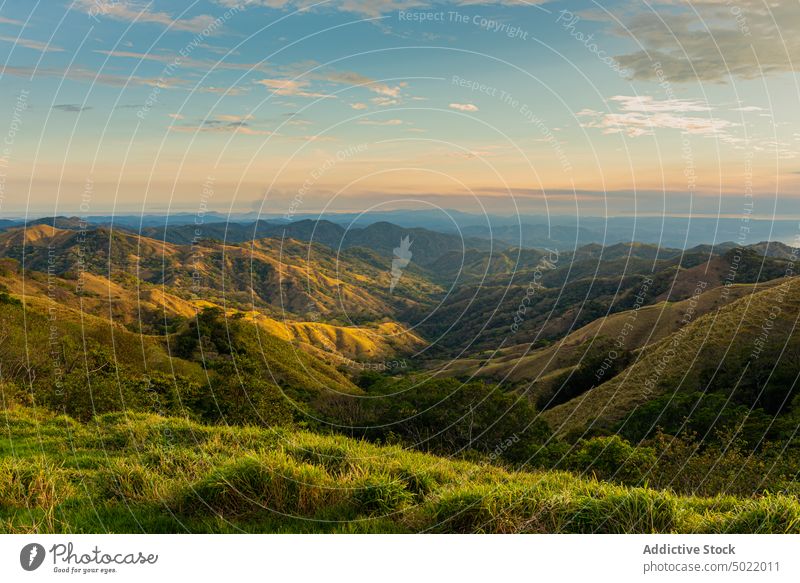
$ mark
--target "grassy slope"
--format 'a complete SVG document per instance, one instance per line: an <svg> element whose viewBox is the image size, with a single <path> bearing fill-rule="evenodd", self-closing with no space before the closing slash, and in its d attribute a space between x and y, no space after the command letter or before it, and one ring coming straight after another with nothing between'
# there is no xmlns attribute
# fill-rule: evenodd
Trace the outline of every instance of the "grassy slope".
<svg viewBox="0 0 800 583"><path fill-rule="evenodd" d="M77 309L39 297L26 297L24 305L0 304L0 360L3 364L6 378L13 377L13 372L17 370L18 382L24 366L30 366L36 379L53 378L55 362L52 340L58 340L55 351L59 356L59 367L76 358L81 363L82 346L93 342L112 350L115 360L137 372L154 371L184 375L201 384L207 384L206 376L198 363L170 356L164 337L136 334L106 319L81 312ZM247 342L271 378L314 392L336 391L356 394L361 391L335 368L335 358L329 365L325 360L298 349L290 343L269 333L261 327L246 326L243 340ZM65 342L71 342L72 348L64 351L58 347Z"/></svg>
<svg viewBox="0 0 800 583"><path fill-rule="evenodd" d="M767 283L733 285L726 289L719 287L702 294L694 302L690 299L674 302L665 302L640 308L635 314L630 310L609 315L595 320L547 347L534 350L527 344L516 345L499 351L488 360L473 358L457 359L446 364L445 374L455 376L473 376L513 382L542 379L551 373L568 369L578 364L587 343L598 337L619 338L625 328L624 338L626 350L635 350L656 342L677 331L681 326L681 321L690 307L694 310L695 317L715 310L727 303L779 284L779 279Z"/></svg>
<svg viewBox="0 0 800 583"><path fill-rule="evenodd" d="M413 269L403 274L403 285L390 294L390 260L365 250L348 250L340 253L324 246L291 240L264 239L235 245L203 240L194 245L177 245L127 233L100 228L83 233L40 225L33 228L19 228L0 233L0 255L23 261L26 269L63 275L83 271L108 278L115 282L137 278L151 284L166 284L169 292L188 299L196 293L215 303L248 307L256 306L282 317L293 319L315 311L326 317L357 320L361 322L380 320L397 312L427 305L430 296L440 293L441 289L415 274Z"/></svg>
<svg viewBox="0 0 800 583"><path fill-rule="evenodd" d="M513 472L489 465L450 460L392 447L381 447L341 437L328 437L298 431L200 426L183 420L140 414L110 414L84 426L66 417L11 405L0 412L3 428L0 444L0 532L598 532L800 532L800 504L794 497L768 496L753 499L684 497L644 488L626 488L558 472Z"/></svg>
<svg viewBox="0 0 800 583"><path fill-rule="evenodd" d="M645 348L635 363L622 373L582 395L543 413L544 418L556 432L562 433L596 424L606 427L624 418L626 414L649 400L668 392L688 389L703 390L696 369L705 362L720 362L726 353L750 352L756 348L755 340L762 333L764 324L775 320L769 336L771 341L783 341L798 334L797 319L800 314L800 278L787 278L760 292L749 295L696 319L676 332ZM769 317L775 308L781 310L776 320Z"/></svg>
<svg viewBox="0 0 800 583"><path fill-rule="evenodd" d="M84 272L81 282L82 294L75 293L79 284L77 280L70 280L35 271L28 271L23 278L22 272L8 270L0 274L0 284L19 299L25 298L32 305L48 296L60 304L81 309L84 313L106 319L112 316L115 322L135 331L141 331L140 322L163 322L165 318L172 320L176 318L193 319L200 309L219 305L205 300L182 298L160 285L141 282L128 288L99 275ZM368 360L406 353L424 346L424 340L395 322L378 323L360 326L333 325L321 322L295 321L278 317L270 317L256 310L250 310L247 315L268 333L288 342L292 342L316 355L315 349L321 349L338 360L347 359ZM229 308L228 314L240 311Z"/></svg>
<svg viewBox="0 0 800 583"><path fill-rule="evenodd" d="M692 296L698 281L705 281L708 290L724 285L733 261L739 256L736 281L741 284L763 282L784 276L789 265L785 260L760 257L752 250L738 255L713 256L709 259L707 253L695 252L674 256L674 250L666 250L666 257L657 261L651 257L657 248L644 244L606 249L596 246L597 256L584 247L578 251L574 259L568 255L549 257L556 268L535 270L523 265L488 278L478 286L474 281L456 288L418 329L426 338L436 338L442 329L450 329L430 353L446 358L461 355L461 350L468 346L467 354L541 340L555 341L609 313L632 309L646 275L654 279L645 296L645 304L650 305L665 301L681 301ZM534 281L544 287L528 288ZM519 317L518 329L514 328L515 317Z"/></svg>

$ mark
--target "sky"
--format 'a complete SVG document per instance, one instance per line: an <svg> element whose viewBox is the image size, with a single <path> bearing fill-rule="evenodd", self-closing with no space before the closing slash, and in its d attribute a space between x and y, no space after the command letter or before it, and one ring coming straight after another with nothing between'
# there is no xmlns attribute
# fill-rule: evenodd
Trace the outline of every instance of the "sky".
<svg viewBox="0 0 800 583"><path fill-rule="evenodd" d="M128 0L0 0L0 216L220 211L279 215L405 208L457 209L465 212L526 215L800 217L800 90L795 70L800 66L800 2L739 0L565 2L394 0L229 0L136 2Z"/></svg>

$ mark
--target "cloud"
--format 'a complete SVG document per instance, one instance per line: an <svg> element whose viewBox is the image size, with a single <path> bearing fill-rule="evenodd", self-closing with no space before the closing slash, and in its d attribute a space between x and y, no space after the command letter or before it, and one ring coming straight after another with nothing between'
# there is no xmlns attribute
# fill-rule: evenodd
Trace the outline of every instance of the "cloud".
<svg viewBox="0 0 800 583"><path fill-rule="evenodd" d="M239 115L221 114L209 119L205 119L193 125L172 125L168 127L170 131L182 133L236 133L246 135L259 135L264 136L275 135L272 131L259 129L251 127L247 120L253 119L251 115ZM182 116L174 119L184 119ZM177 114L169 114L172 117Z"/></svg>
<svg viewBox="0 0 800 583"><path fill-rule="evenodd" d="M0 16L0 24L8 24L12 25L21 26L24 24L22 21L7 18Z"/></svg>
<svg viewBox="0 0 800 583"><path fill-rule="evenodd" d="M496 152L486 149L488 150L474 150L456 151L452 151L446 152L446 156L465 159L485 158L497 155Z"/></svg>
<svg viewBox="0 0 800 583"><path fill-rule="evenodd" d="M212 45L207 43L198 43L197 47L205 49L213 53L227 56L228 55L238 55L239 52L229 48L228 47Z"/></svg>
<svg viewBox="0 0 800 583"><path fill-rule="evenodd" d="M396 126L403 125L403 121L399 119L390 119L388 120L379 121L377 120L361 120L357 122L360 125L389 126Z"/></svg>
<svg viewBox="0 0 800 583"><path fill-rule="evenodd" d="M215 116L215 119L222 122L237 123L243 122L252 119L253 117L251 114L241 115L225 114Z"/></svg>
<svg viewBox="0 0 800 583"><path fill-rule="evenodd" d="M610 97L610 100L619 103L622 110L631 112L652 113L670 112L674 113L697 112L701 112L710 111L711 109L708 105L696 100L678 99L674 98L665 100L656 100L650 95L625 96L620 95Z"/></svg>
<svg viewBox="0 0 800 583"><path fill-rule="evenodd" d="M581 127L602 129L605 134L623 133L630 137L653 135L656 129L670 129L680 131L684 133L720 137L727 136L726 130L735 127L735 123L709 115L704 117L681 115L688 112L696 112L711 111L708 106L697 101L676 99L656 100L649 96L614 96L609 101L613 104L617 104L621 112L601 112L589 109L585 109L577 113L578 117L582 118Z"/></svg>
<svg viewBox="0 0 800 583"><path fill-rule="evenodd" d="M0 41L12 43L16 46L27 48L41 52L63 52L64 49L50 44L37 41L9 36L0 35Z"/></svg>
<svg viewBox="0 0 800 583"><path fill-rule="evenodd" d="M447 6L445 7L480 5L496 5L500 4L513 5L534 5L544 3L549 0L451 0L447 2L436 0L339 0L328 3L321 3L317 0L216 0L222 5L228 7L237 5L250 6L261 6L275 9L294 10L309 10L313 8L318 10L333 9L343 12L353 13L368 17L377 17L402 10L431 8L437 6Z"/></svg>
<svg viewBox="0 0 800 583"><path fill-rule="evenodd" d="M368 108L367 104L359 102L355 103L350 104L350 107L355 110L364 110Z"/></svg>
<svg viewBox="0 0 800 583"><path fill-rule="evenodd" d="M328 98L336 96L306 90L310 83L305 80L275 79L262 79L254 82L265 86L272 90L273 94L284 96L292 96L316 98Z"/></svg>
<svg viewBox="0 0 800 583"><path fill-rule="evenodd" d="M398 98L400 95L401 89L407 85L405 82L393 87L383 83L379 83L375 82L367 86L369 90L380 95L393 98Z"/></svg>
<svg viewBox="0 0 800 583"><path fill-rule="evenodd" d="M372 103L378 106L385 107L398 104L401 102L397 99L388 97L378 96L380 97L376 97L369 99Z"/></svg>
<svg viewBox="0 0 800 583"><path fill-rule="evenodd" d="M201 93L218 94L222 94L230 96L238 96L249 92L249 88L245 87L229 87L207 86L198 88L194 91Z"/></svg>
<svg viewBox="0 0 800 583"><path fill-rule="evenodd" d="M631 71L631 78L637 80L667 80L673 82L726 82L729 78L754 79L766 76L798 71L800 66L800 2L765 2L761 0L738 0L734 5L723 0L694 0L690 6L671 0L660 0L651 5L651 10L633 9L634 15L623 21L626 29L616 28L617 35L632 39L641 49L615 57L621 66Z"/></svg>
<svg viewBox="0 0 800 583"><path fill-rule="evenodd" d="M79 113L83 111L92 109L92 106L82 106L78 104L61 104L57 105L53 105L52 109L57 110L64 112L71 113Z"/></svg>
<svg viewBox="0 0 800 583"><path fill-rule="evenodd" d="M141 61L145 60L159 62L166 64L180 65L180 67L200 69L205 72L211 69L221 69L248 71L256 71L269 72L267 67L260 63L238 63L222 60L217 60L195 59L183 56L179 54L164 54L135 52L131 51L109 50L96 50L93 52L115 58L127 58Z"/></svg>
<svg viewBox="0 0 800 583"><path fill-rule="evenodd" d="M125 0L77 0L74 5L94 18L105 17L126 22L147 23L157 24L168 27L172 30L185 31L199 33L210 27L213 27L217 19L208 15L200 15L185 19L177 19L164 12L155 12L150 10L151 4L141 4Z"/></svg>
<svg viewBox="0 0 800 583"><path fill-rule="evenodd" d="M177 113L169 113L168 116L173 119L178 120L183 120L185 116L183 114Z"/></svg>
<svg viewBox="0 0 800 583"><path fill-rule="evenodd" d="M344 85L354 88L363 88L378 96L371 99L374 104L381 106L393 105L401 102L403 97L403 90L409 85L405 81L394 84L390 84L353 71L343 71L323 69L316 61L306 61L285 67L281 70L283 75L298 78L302 77L303 81L291 81L302 89L307 87L311 81L320 81L340 85ZM292 87L282 87L290 81L272 78L266 80L285 91ZM314 96L324 96L318 94Z"/></svg>
<svg viewBox="0 0 800 583"><path fill-rule="evenodd" d="M105 74L99 74L95 71L76 67L72 67L66 70L54 68L34 67L26 67L6 66L2 72L16 76L28 78L56 77L79 81L95 82L116 87L121 87L127 85L139 85L164 88L177 86L180 82L174 79L165 79Z"/></svg>
<svg viewBox="0 0 800 583"><path fill-rule="evenodd" d="M402 94L402 90L407 87L407 82L401 82L395 85L391 85L371 78L356 72L348 71L327 71L321 74L314 74L314 76L328 82L366 88L371 92L380 96L380 101L386 102L393 100L392 104L399 103Z"/></svg>
<svg viewBox="0 0 800 583"><path fill-rule="evenodd" d="M472 104L450 103L448 107L452 109L464 112L474 112L480 110L476 105Z"/></svg>
<svg viewBox="0 0 800 583"><path fill-rule="evenodd" d="M356 72L348 71L327 71L317 75L321 78L334 83L352 85L364 85L375 82L371 78ZM306 63L306 65L316 65L316 62L312 63Z"/></svg>

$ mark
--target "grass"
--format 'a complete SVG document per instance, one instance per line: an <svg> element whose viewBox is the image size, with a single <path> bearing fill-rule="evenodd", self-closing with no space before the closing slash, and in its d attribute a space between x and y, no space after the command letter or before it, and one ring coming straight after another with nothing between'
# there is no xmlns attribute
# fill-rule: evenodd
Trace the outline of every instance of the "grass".
<svg viewBox="0 0 800 583"><path fill-rule="evenodd" d="M0 439L0 533L48 532L285 532L588 533L671 532L704 533L800 532L800 502L793 496L773 495L749 498L722 496L711 498L688 497L646 488L629 488L559 472L515 472L490 465L449 459L409 451L393 446L379 446L338 436L326 436L299 431L203 426L185 420L138 413L103 415L87 425L40 410L17 406L0 411L5 431Z"/></svg>

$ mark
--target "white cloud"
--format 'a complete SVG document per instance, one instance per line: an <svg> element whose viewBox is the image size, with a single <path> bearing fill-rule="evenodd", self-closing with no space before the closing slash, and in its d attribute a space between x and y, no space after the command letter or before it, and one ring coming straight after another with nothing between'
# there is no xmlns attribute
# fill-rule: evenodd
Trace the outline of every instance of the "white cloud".
<svg viewBox="0 0 800 583"><path fill-rule="evenodd" d="M357 122L360 125L389 126L396 126L403 125L404 121L397 119L390 119L382 121L374 120L361 120Z"/></svg>
<svg viewBox="0 0 800 583"><path fill-rule="evenodd" d="M450 103L448 107L452 109L464 112L474 112L480 110L476 105L472 104Z"/></svg>
<svg viewBox="0 0 800 583"><path fill-rule="evenodd" d="M272 131L254 128L249 125L248 120L252 119L252 115L219 114L210 119L205 119L193 125L172 125L169 127L170 131L182 133L237 133L247 135L274 135ZM183 119L183 116L173 118L176 119ZM180 114L168 114L172 117Z"/></svg>
<svg viewBox="0 0 800 583"><path fill-rule="evenodd" d="M710 111L708 106L696 101L673 99L658 101L649 96L614 96L609 101L617 104L622 112L601 112L589 109L580 110L576 115L584 120L581 127L602 129L605 134L622 133L630 137L653 135L656 129L668 129L677 130L684 133L720 137L727 135L725 131L736 126L733 122L710 115L706 116L688 116L683 113Z"/></svg>
<svg viewBox="0 0 800 583"><path fill-rule="evenodd" d="M242 115L222 114L215 117L218 121L228 122L233 123L237 123L252 119L254 117L250 114Z"/></svg>
<svg viewBox="0 0 800 583"><path fill-rule="evenodd" d="M367 104L360 102L356 102L358 103L354 103L350 104L350 107L355 110L364 110L368 108Z"/></svg>
<svg viewBox="0 0 800 583"><path fill-rule="evenodd" d="M372 103L378 106L385 107L393 105L399 104L400 100L393 98L380 96L369 99Z"/></svg>
<svg viewBox="0 0 800 583"><path fill-rule="evenodd" d="M398 85L393 87L383 83L374 83L367 86L369 90L380 95L389 97L394 98L398 98L401 93L401 89L407 85L406 83L401 83Z"/></svg>
<svg viewBox="0 0 800 583"><path fill-rule="evenodd" d="M64 49L50 44L37 41L9 36L0 35L0 41L11 43L15 45L41 52L63 52Z"/></svg>
<svg viewBox="0 0 800 583"><path fill-rule="evenodd" d="M173 30L186 31L199 33L212 26L216 21L215 17L207 15L200 15L186 19L177 19L164 12L155 12L150 10L151 4L143 4L125 0L77 0L73 5L95 18L105 17L126 22L147 23L159 24L168 27Z"/></svg>
<svg viewBox="0 0 800 583"><path fill-rule="evenodd" d="M316 98L334 98L336 96L307 90L309 86L309 82L305 80L277 79L262 79L254 82L265 86L272 90L273 94L284 96L292 96Z"/></svg>
<svg viewBox="0 0 800 583"><path fill-rule="evenodd" d="M140 85L163 88L168 88L180 85L181 81L177 79L139 77L107 74L99 74L95 71L78 67L72 67L65 69L24 66L25 67L6 66L3 71L7 74L23 77L51 77L64 78L76 81L84 81L118 87L133 85Z"/></svg>
<svg viewBox="0 0 800 583"><path fill-rule="evenodd" d="M235 5L252 6L259 6L277 9L293 10L314 9L334 9L344 12L354 13L368 17L378 17L393 12L412 9L424 9L438 6L442 7L507 4L514 5L534 5L544 3L549 0L450 0L446 2L438 0L339 0L328 3L321 3L317 0L217 0L221 5L230 7Z"/></svg>
<svg viewBox="0 0 800 583"><path fill-rule="evenodd" d="M619 103L622 110L630 112L653 113L668 112L677 113L710 111L711 108L707 105L695 100L678 99L656 100L651 95L646 95L628 96L618 95L610 98L610 100Z"/></svg>
<svg viewBox="0 0 800 583"><path fill-rule="evenodd" d="M197 89L196 91L200 93L204 93L217 94L231 96L237 96L249 92L249 88L245 87L228 87L206 86Z"/></svg>

